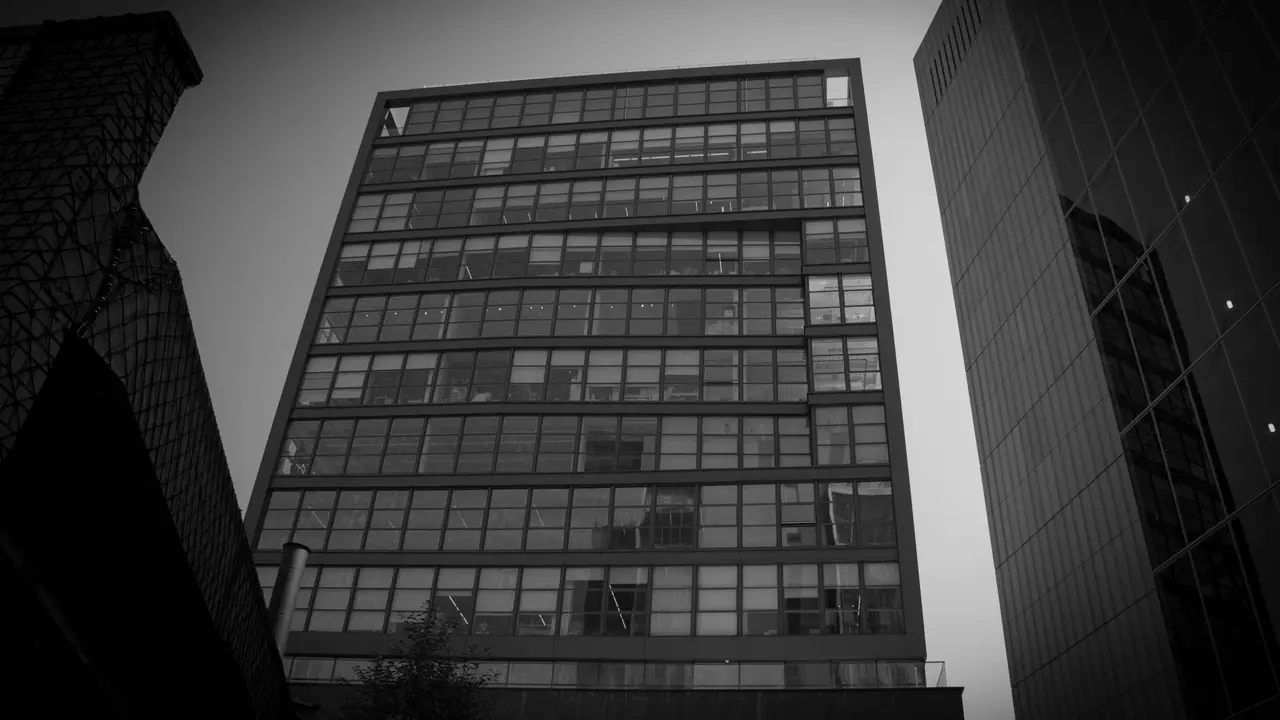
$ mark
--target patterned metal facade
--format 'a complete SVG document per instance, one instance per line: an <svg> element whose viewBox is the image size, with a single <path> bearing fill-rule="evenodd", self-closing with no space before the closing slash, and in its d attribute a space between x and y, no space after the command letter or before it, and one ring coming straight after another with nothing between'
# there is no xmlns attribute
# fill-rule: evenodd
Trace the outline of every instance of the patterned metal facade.
<svg viewBox="0 0 1280 720"><path fill-rule="evenodd" d="M138 183L183 89L199 83L202 75L172 15L155 13L0 30L0 368L0 467L11 451L68 333L78 333L109 365L124 386L187 559L227 653L238 668L258 719L293 716L257 583L177 267L137 205Z"/></svg>

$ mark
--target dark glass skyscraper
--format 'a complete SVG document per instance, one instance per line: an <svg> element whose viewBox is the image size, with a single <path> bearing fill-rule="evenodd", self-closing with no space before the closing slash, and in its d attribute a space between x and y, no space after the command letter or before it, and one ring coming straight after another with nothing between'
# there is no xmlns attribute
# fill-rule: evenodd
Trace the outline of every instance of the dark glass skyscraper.
<svg viewBox="0 0 1280 720"><path fill-rule="evenodd" d="M945 0L915 58L953 282L979 447L1015 703L1021 717L1268 718L1279 716L1280 520L1276 484L1280 477L1280 243L1276 235L1280 172L1280 3L1257 1Z"/></svg>
<svg viewBox="0 0 1280 720"><path fill-rule="evenodd" d="M376 101L309 309L248 514L265 588L270 586L280 545L291 538L314 549L289 642L291 678L320 685L344 676L392 638L402 615L430 600L493 654L490 668L508 688L763 689L926 687L925 644L889 302L857 60L838 60L535 80L383 93ZM959 711L959 692L908 690L896 713L920 701ZM823 694L847 709L870 708L875 692Z"/></svg>

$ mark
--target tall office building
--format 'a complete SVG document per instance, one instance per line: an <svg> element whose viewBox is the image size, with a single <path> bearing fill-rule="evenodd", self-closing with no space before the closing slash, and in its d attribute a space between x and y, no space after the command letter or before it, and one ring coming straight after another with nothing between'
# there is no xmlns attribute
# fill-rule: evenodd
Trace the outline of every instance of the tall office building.
<svg viewBox="0 0 1280 720"><path fill-rule="evenodd" d="M0 607L6 622L0 637L8 660L0 677L6 707L16 714L123 719L172 717L286 720L295 717L267 619L177 267L139 205L138 184L182 92L201 82L201 70L172 15L151 13L0 29L0 414Z"/></svg>
<svg viewBox="0 0 1280 720"><path fill-rule="evenodd" d="M1276 483L1280 476L1280 293L1280 248L1275 233L1280 175L1280 14L1274 1L945 0L915 58L969 379L1015 703L1021 718L1264 718L1279 716L1277 626L1280 616L1280 523Z"/></svg>
<svg viewBox="0 0 1280 720"><path fill-rule="evenodd" d="M382 93L376 101L322 266L247 515L265 588L271 588L281 543L294 540L314 549L288 643L290 677L297 683L330 683L387 645L403 615L429 600L493 655L486 666L504 687L731 690L865 688L868 692L707 696L686 707L687 716L724 711L726 702L827 703L830 708L868 710L898 687L894 718L922 710L959 713L959 691L926 690L925 642L891 317L858 62L840 60L546 79ZM323 688L295 686L302 697L324 698Z"/></svg>

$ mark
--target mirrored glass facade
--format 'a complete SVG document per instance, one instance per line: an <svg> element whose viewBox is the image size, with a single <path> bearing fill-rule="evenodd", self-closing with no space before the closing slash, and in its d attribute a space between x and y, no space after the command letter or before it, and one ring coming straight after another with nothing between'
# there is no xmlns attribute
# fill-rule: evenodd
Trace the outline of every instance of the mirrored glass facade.
<svg viewBox="0 0 1280 720"><path fill-rule="evenodd" d="M970 387L1015 703L1019 717L1252 718L1280 717L1280 534L1280 293L1280 246L1274 232L1280 177L1280 5L1262 0L946 0L915 57Z"/></svg>
<svg viewBox="0 0 1280 720"><path fill-rule="evenodd" d="M405 613L431 602L486 648L509 686L603 686L652 687L727 688L921 687L927 684L918 574L890 311L857 61L846 60L522 82L388 93L378 98L317 283L247 518L264 587L271 587L283 542L301 541L314 551L288 642L295 681L332 682L396 638Z"/></svg>

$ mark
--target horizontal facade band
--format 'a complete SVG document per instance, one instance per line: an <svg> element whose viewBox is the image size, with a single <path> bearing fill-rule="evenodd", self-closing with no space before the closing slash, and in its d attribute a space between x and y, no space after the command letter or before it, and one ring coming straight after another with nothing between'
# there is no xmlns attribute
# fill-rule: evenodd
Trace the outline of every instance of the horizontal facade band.
<svg viewBox="0 0 1280 720"><path fill-rule="evenodd" d="M800 275L640 276L594 276L559 276L504 278L488 278L481 280L382 285L331 287L326 294L326 298L386 294L397 295L434 292L468 292L488 290L517 289L649 287L771 287L775 286L801 287L805 278Z"/></svg>
<svg viewBox="0 0 1280 720"><path fill-rule="evenodd" d="M683 164L637 165L625 167L460 177L445 179L392 182L360 185L362 192L400 192L468 186L483 186L532 183L537 182L569 182L577 180L604 179L616 177L641 177L678 174L711 174L782 169L859 165L859 154L810 157L800 157Z"/></svg>
<svg viewBox="0 0 1280 720"><path fill-rule="evenodd" d="M534 223L463 226L445 228L413 229L378 232L346 233L342 242L360 242L496 234L621 229L687 231L738 229L746 230L798 229L805 220L820 220L844 217L865 217L865 206L852 206L781 210L767 210L740 212L706 213L687 215L663 215L591 219Z"/></svg>
<svg viewBox="0 0 1280 720"><path fill-rule="evenodd" d="M890 467L884 464L862 465L686 470L664 470L562 473L489 473L402 475L278 475L271 477L270 489L353 488L440 488L463 487L576 487L610 485L661 485L769 482L877 480L890 480Z"/></svg>
<svg viewBox="0 0 1280 720"><path fill-rule="evenodd" d="M347 344L314 345L309 352L309 356L397 352L442 352L467 349L585 348L714 348L802 348L806 345L804 336L787 336L662 336L522 337L517 339L507 338L476 338Z"/></svg>
<svg viewBox="0 0 1280 720"><path fill-rule="evenodd" d="M691 124L724 124L738 122L764 122L786 120L807 120L837 117L847 117L853 114L852 107L803 108L799 110L773 110L716 114L684 115L665 117L613 119L595 121L481 129L473 130L392 136L375 138L373 148L455 140L468 140L500 136L522 137L520 136L635 129Z"/></svg>
<svg viewBox="0 0 1280 720"><path fill-rule="evenodd" d="M679 416L702 415L729 416L803 416L809 413L809 403L641 403L635 402L613 403L578 402L556 403L475 403L412 405L388 405L360 407L295 408L290 414L292 420L307 420L337 418L428 417L441 416L502 415L546 415ZM856 393L857 400L870 405L871 400L864 396L877 393Z"/></svg>
<svg viewBox="0 0 1280 720"><path fill-rule="evenodd" d="M479 645L488 650L492 658L517 659L581 659L585 660L716 661L732 658L740 662L822 660L919 660L925 658L925 641L922 632L892 635L836 635L720 637L706 636L667 637L581 637L567 636L545 637L484 637ZM398 636L370 633L291 632L286 650L289 655L370 656L386 651ZM472 636L472 642L482 639Z"/></svg>
<svg viewBox="0 0 1280 720"><path fill-rule="evenodd" d="M897 547L853 547L847 548L806 547L800 548L639 550L526 551L512 552L454 552L442 551L420 552L312 552L307 565L349 567L566 567L627 567L632 566L800 564L870 562L898 562L899 554ZM279 564L279 551L254 551L255 563L259 565Z"/></svg>

